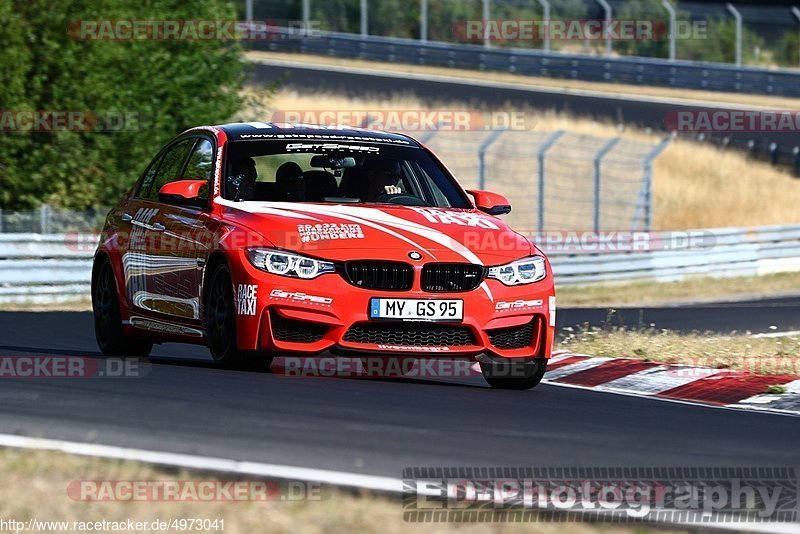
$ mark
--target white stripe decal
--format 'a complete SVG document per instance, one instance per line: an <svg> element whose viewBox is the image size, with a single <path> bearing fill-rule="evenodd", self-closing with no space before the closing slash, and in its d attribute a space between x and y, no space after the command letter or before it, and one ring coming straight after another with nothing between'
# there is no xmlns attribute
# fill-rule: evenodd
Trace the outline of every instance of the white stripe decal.
<svg viewBox="0 0 800 534"><path fill-rule="evenodd" d="M494 302L493 294L492 294L490 289L485 281L481 283L480 287L485 291L491 302Z"/></svg>
<svg viewBox="0 0 800 534"><path fill-rule="evenodd" d="M216 203L227 207L248 213L255 214L263 214L307 220L311 220L321 222L318 218L298 213L292 210L288 211L276 209L270 206L265 202L255 202L251 201L239 202L234 202L226 199L218 198Z"/></svg>
<svg viewBox="0 0 800 534"><path fill-rule="evenodd" d="M372 221L355 216L339 213L334 211L328 212L323 209L313 210L307 210L313 213L330 216L355 223L361 224L393 236L410 244L412 247L417 248L425 252L434 259L437 257L425 247L418 243L388 228L386 228ZM292 208L283 208L287 210L294 209L294 207Z"/></svg>
<svg viewBox="0 0 800 534"><path fill-rule="evenodd" d="M482 261L473 253L457 241L438 230L433 229L383 212L378 209L358 206L334 206L328 207L304 205L299 206L291 203L272 203L274 206L292 210L308 211L314 213L336 216L347 215L378 223L389 225L401 230L409 232L439 244L459 254L472 263L483 265Z"/></svg>

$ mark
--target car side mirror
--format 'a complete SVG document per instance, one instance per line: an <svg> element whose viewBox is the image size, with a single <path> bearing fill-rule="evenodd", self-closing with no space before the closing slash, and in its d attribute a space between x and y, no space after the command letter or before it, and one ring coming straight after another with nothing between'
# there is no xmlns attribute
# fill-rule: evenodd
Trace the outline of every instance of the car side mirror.
<svg viewBox="0 0 800 534"><path fill-rule="evenodd" d="M206 200L201 197L202 188L207 185L207 180L193 180L179 180L168 183L161 187L158 194L158 198L160 202L177 205L196 206L202 206Z"/></svg>
<svg viewBox="0 0 800 534"><path fill-rule="evenodd" d="M492 216L507 214L511 212L511 205L507 198L499 194L482 190L468 190L467 192L474 198L475 204L478 209Z"/></svg>

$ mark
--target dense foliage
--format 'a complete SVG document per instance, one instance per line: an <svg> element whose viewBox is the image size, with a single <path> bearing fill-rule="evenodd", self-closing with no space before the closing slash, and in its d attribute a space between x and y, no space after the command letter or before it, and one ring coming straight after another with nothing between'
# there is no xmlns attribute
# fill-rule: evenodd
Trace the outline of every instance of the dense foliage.
<svg viewBox="0 0 800 534"><path fill-rule="evenodd" d="M229 20L237 18L235 5L225 0L58 0L0 0L0 41L4 46L0 59L0 111L75 110L100 121L88 131L31 132L0 132L0 208L23 209L45 203L74 208L108 205L133 183L159 147L180 131L195 125L226 120L239 108L244 65L238 43L222 40L142 40L124 41L75 39L66 30L77 21L107 19L183 20L188 19Z"/></svg>

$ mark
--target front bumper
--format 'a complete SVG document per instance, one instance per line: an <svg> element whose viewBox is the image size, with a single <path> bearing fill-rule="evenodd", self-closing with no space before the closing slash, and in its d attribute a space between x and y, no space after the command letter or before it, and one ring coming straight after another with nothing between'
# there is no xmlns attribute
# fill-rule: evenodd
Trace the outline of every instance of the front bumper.
<svg viewBox="0 0 800 534"><path fill-rule="evenodd" d="M394 354L443 357L475 356L481 353L507 358L549 357L552 350L555 320L555 294L551 275L536 284L510 287L491 279L485 280L477 289L461 292L425 292L419 286L419 266L415 266L415 283L409 291L387 291L364 289L350 284L338 273L325 274L311 281L274 275L255 269L242 253L239 261L233 262L234 290L237 297L237 335L240 349L311 355L328 350L369 354ZM461 299L464 303L464 318L458 322L441 322L369 320L370 299L374 297L409 299Z"/></svg>

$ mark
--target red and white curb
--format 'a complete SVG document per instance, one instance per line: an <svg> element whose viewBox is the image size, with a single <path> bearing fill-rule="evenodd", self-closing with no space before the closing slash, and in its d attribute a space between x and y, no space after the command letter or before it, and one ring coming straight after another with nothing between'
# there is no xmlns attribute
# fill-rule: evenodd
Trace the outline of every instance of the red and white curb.
<svg viewBox="0 0 800 534"><path fill-rule="evenodd" d="M784 375L757 375L748 372L673 364L666 364L626 358L605 358L569 353L557 353L551 358L543 382L554 385L569 386L601 391L734 408L800 415L800 376ZM786 392L778 394L766 394L768 386L783 386Z"/></svg>
<svg viewBox="0 0 800 534"><path fill-rule="evenodd" d="M627 358L596 357L588 355L556 352L550 360L543 382L551 385L571 387L682 402L795 415L800 415L800 376L786 375L759 375L743 371L674 364L666 364ZM398 373L396 377L433 379L470 378L481 376L479 364L467 364L455 369L444 369L445 373L435 376L425 370L425 364L416 362L407 371ZM343 375L351 377L368 377L360 361L347 359L350 363ZM277 358L272 370L279 373L285 369L283 358ZM782 386L786 392L774 394L765 393L770 386ZM344 376L335 371L321 376ZM339 358L333 368L339 367L344 359ZM453 376L447 376L454 370L459 371Z"/></svg>

